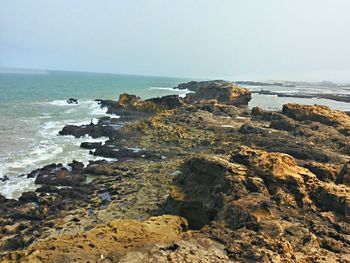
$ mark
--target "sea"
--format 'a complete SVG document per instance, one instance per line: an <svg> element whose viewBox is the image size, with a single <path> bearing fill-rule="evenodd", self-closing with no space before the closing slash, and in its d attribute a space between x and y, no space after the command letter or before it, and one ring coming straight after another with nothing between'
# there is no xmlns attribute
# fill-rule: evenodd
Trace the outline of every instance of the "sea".
<svg viewBox="0 0 350 263"><path fill-rule="evenodd" d="M99 117L106 116L106 110L100 108L95 99L112 99L117 100L120 94L124 92L137 95L144 99L173 94L184 96L190 91L173 88L180 83L190 81L190 79L178 78L143 76L91 73L48 71L36 71L23 73L0 73L0 179L6 176L10 179L5 181L0 180L0 194L8 198L18 198L22 192L35 190L34 179L29 179L23 176L33 170L52 163L61 163L67 166L73 159L87 164L89 160L95 160L100 158L88 154L89 151L79 148L81 141L103 141L108 138L93 139L88 137L77 139L71 136L58 136L58 132L67 124L81 125L96 122ZM254 94L249 107L257 106L270 110L276 110L281 109L283 104L290 102L326 105L332 108L346 111L350 111L350 103L339 102L323 99L291 98ZM263 89L277 92L330 93L349 93L349 90L341 90L324 87L317 88L268 86L268 87L251 86L250 89L255 91ZM78 100L79 104L67 104L67 98L74 98Z"/></svg>

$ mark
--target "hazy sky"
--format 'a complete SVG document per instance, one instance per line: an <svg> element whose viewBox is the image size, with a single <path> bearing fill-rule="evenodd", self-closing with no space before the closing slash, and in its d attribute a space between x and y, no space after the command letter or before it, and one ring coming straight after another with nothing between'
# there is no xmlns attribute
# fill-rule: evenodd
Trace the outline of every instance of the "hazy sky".
<svg viewBox="0 0 350 263"><path fill-rule="evenodd" d="M218 77L236 79L268 79L329 80L350 81L350 0L149 0L0 0L0 66L48 69L59 69L85 71L211 78Z"/></svg>

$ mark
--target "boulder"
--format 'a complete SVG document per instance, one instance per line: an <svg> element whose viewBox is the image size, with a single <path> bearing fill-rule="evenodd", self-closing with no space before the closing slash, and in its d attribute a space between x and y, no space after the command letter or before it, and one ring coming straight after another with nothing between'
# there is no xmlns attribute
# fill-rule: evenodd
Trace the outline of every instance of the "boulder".
<svg viewBox="0 0 350 263"><path fill-rule="evenodd" d="M24 202L38 202L38 197L36 193L34 192L23 192L19 198L19 201Z"/></svg>
<svg viewBox="0 0 350 263"><path fill-rule="evenodd" d="M195 84L199 88L196 88L196 93L191 93L186 95L185 100L190 103L193 103L194 101L207 100L216 100L220 103L238 106L243 105L247 105L251 99L251 92L247 89L240 86L236 84L229 82L208 81L203 83L200 82Z"/></svg>
<svg viewBox="0 0 350 263"><path fill-rule="evenodd" d="M80 171L84 168L84 164L81 162L74 160L73 159L72 163L67 164L72 168L73 171Z"/></svg>

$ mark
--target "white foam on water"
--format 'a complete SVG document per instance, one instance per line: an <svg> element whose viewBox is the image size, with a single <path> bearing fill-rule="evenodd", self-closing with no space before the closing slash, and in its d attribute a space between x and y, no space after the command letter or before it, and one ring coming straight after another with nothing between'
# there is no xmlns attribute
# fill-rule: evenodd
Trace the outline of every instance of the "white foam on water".
<svg viewBox="0 0 350 263"><path fill-rule="evenodd" d="M69 114L73 113L76 109L76 107L72 107L74 108L71 108L67 110L63 113L68 114Z"/></svg>
<svg viewBox="0 0 350 263"><path fill-rule="evenodd" d="M135 153L138 153L144 150L144 149L137 147L129 147L125 149L131 150Z"/></svg>
<svg viewBox="0 0 350 263"><path fill-rule="evenodd" d="M176 89L172 87L158 87L152 86L147 89L152 90L170 90L171 91Z"/></svg>
<svg viewBox="0 0 350 263"><path fill-rule="evenodd" d="M15 180L13 179L15 178L9 178L11 179L5 182L0 182L1 192L2 195L8 198L18 198L21 194L23 192L28 191L32 191L36 189L35 182L34 184L35 178L30 178L22 177Z"/></svg>
<svg viewBox="0 0 350 263"><path fill-rule="evenodd" d="M160 90L169 91L177 93L180 93L178 94L180 97L184 97L187 96L185 95L189 93L193 93L195 92L188 90L190 89L181 89L170 87L149 87L148 90Z"/></svg>
<svg viewBox="0 0 350 263"><path fill-rule="evenodd" d="M40 107L44 106L46 111L33 120L29 119L25 121L31 129L33 134L25 133L29 137L25 138L24 142L28 142L19 150L7 153L7 158L0 158L0 177L7 175L11 179L5 182L0 182L0 193L9 198L18 198L23 191L34 191L37 187L34 183L35 179L29 178L25 176L18 177L18 175L28 173L51 163L61 163L66 166L74 159L82 162L86 165L92 160L99 160L116 161L116 159L110 158L106 158L90 155L88 150L80 148L81 142L100 142L104 143L110 138L104 137L95 139L88 136L77 138L73 136L58 136L58 132L67 124L76 125L89 125L92 118L94 123L97 123L98 117L105 116L107 109L101 109L97 102L91 100L81 101L77 104L69 104L64 100L53 100L55 101L34 103ZM64 106L68 110L58 110ZM13 139L18 141L18 136Z"/></svg>
<svg viewBox="0 0 350 263"><path fill-rule="evenodd" d="M96 116L101 116L106 115L106 113L108 109L106 107L102 108L101 108L99 104L96 103L98 102L95 102L93 103L89 106L90 112L91 115Z"/></svg>
<svg viewBox="0 0 350 263"><path fill-rule="evenodd" d="M45 103L56 106L79 106L79 102L78 100L78 104L71 104L67 103L67 100L52 100L54 101L45 102Z"/></svg>

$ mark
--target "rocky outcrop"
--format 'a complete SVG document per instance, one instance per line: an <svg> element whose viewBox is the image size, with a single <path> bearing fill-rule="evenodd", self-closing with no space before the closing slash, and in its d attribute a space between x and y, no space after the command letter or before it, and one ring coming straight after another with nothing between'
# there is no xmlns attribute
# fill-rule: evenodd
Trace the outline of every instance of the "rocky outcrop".
<svg viewBox="0 0 350 263"><path fill-rule="evenodd" d="M344 187L319 181L316 176L308 170L299 166L291 156L279 153L271 153L245 147L241 147L228 158L205 156L192 158L185 162L180 173L174 179L175 185L167 204L170 210L188 219L190 228L202 228L215 238L226 244L226 249L231 259L244 262L249 260L262 261L269 259L273 261L278 260L304 262L320 259L324 257L330 260L340 260L346 257L350 247L346 237L350 229L348 224L342 224L335 233L332 226L334 219L329 222L325 221L326 211L332 216L339 219L347 215L350 207L349 190Z"/></svg>
<svg viewBox="0 0 350 263"><path fill-rule="evenodd" d="M282 113L296 120L301 121L312 121L319 122L326 125L338 127L342 127L348 129L350 126L350 117L345 113L337 110L333 110L326 106L314 105L309 105L291 104L291 103L283 106Z"/></svg>
<svg viewBox="0 0 350 263"><path fill-rule="evenodd" d="M82 147L90 149L90 153L118 159L118 161L91 161L86 167L78 161L72 161L67 168L60 164L50 164L27 175L41 183L35 192L25 192L17 201L0 196L0 260L17 262L55 261L128 262L197 262L201 260L207 262L348 262L350 249L349 234L350 189L348 181L350 152L350 141L345 131L344 122L331 126L327 119L330 112L317 111L317 118L311 114L315 106L295 106L302 114L300 118L290 113L269 111L258 108L249 109L214 100L203 100L187 103L176 96L143 101L135 96L124 95L119 102L105 102L126 118L108 117L101 118L97 124L86 125L72 129L71 134L95 133L97 137L103 134L102 126L117 132L104 143L83 143ZM197 87L197 91L209 83L191 83ZM218 81L218 86L227 84Z"/></svg>
<svg viewBox="0 0 350 263"><path fill-rule="evenodd" d="M246 169L239 165L232 164L223 158L204 156L192 158L185 162L182 168L182 172L177 175L174 182L176 186L171 190L171 196L168 201L167 206L168 211L175 213L187 218L190 229L200 229L211 221L215 219L218 213L224 206L224 195L230 193L235 196L245 193L244 188L239 186L240 180L245 174ZM238 184L233 183L238 181Z"/></svg>
<svg viewBox="0 0 350 263"><path fill-rule="evenodd" d="M120 95L118 101L104 100L98 100L99 104L103 107L107 107L107 113L120 115L123 118L141 119L151 115L163 110L173 109L181 106L183 103L182 99L179 96L175 95L164 96L159 98L152 98L147 100L143 100L137 96L125 93Z"/></svg>
<svg viewBox="0 0 350 263"><path fill-rule="evenodd" d="M186 87L190 90L195 90L195 93L187 94L185 100L190 103L195 101L206 100L215 100L221 103L238 106L243 105L247 105L251 99L251 94L249 90L241 87L237 85L230 82L220 81L209 81L205 82L191 82L181 88Z"/></svg>
<svg viewBox="0 0 350 263"><path fill-rule="evenodd" d="M197 92L199 88L206 88L209 86L219 86L224 85L231 82L229 82L222 80L211 80L209 81L192 81L185 83L181 83L176 87L179 89L186 89L193 92Z"/></svg>
<svg viewBox="0 0 350 263"><path fill-rule="evenodd" d="M182 99L179 96L175 95L170 95L166 96L153 98L146 100L146 102L154 103L158 107L161 109L168 110L177 108L183 105L184 104Z"/></svg>

